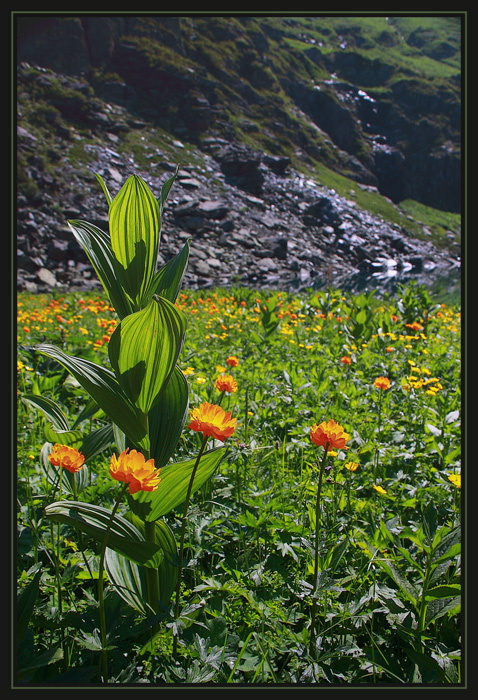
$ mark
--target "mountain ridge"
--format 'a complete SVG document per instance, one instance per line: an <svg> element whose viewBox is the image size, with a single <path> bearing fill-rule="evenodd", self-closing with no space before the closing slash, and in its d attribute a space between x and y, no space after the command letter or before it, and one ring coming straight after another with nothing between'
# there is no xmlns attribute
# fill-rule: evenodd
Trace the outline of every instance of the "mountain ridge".
<svg viewBox="0 0 478 700"><path fill-rule="evenodd" d="M252 197L263 198L264 169L279 179L287 172L313 179L332 202L333 194L355 200L355 205L422 239L428 236L456 261L460 235L461 177L460 18L367 17L188 17L158 16L119 17L103 16L53 17L18 17L17 38L18 78L18 189L22 210L46 189L52 201L48 211L51 216L75 183L77 202L90 196L92 149L103 140L105 169L109 144L124 171L129 161L147 173L158 151L164 151L163 166L181 161L189 170L210 168L209 194L201 190L200 200L217 199L226 185L238 187ZM330 226L325 220L314 220L314 225ZM66 152L74 173L65 164Z"/></svg>

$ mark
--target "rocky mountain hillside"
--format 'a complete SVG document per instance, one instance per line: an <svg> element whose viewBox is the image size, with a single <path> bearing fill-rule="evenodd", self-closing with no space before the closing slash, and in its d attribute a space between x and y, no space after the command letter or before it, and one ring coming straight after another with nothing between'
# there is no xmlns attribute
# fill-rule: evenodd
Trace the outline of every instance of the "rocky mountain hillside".
<svg viewBox="0 0 478 700"><path fill-rule="evenodd" d="M81 218L107 228L107 206L94 174L101 174L113 195L130 174L139 173L158 196L162 182L180 165L164 214L160 263L168 260L191 238L191 256L186 284L193 286L244 284L262 286L356 285L370 279L384 283L411 276L421 281L444 275L457 276L460 264L461 147L461 17L404 17L88 16L21 15L16 16L17 102L18 287L34 291L66 286L81 288L96 285L94 272L69 231L66 219Z"/></svg>

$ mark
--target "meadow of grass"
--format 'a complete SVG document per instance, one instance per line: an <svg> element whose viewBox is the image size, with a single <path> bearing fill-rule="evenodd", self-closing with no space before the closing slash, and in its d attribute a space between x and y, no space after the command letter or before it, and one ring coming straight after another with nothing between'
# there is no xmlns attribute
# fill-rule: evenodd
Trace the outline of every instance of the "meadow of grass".
<svg viewBox="0 0 478 700"><path fill-rule="evenodd" d="M435 304L424 290L411 284L394 297L313 290L297 294L246 289L183 291L175 303L189 318L186 339L179 363L189 382L191 407L218 400L217 377L228 373L237 383L237 390L224 394L222 406L239 420L226 456L211 479L193 495L187 520L180 614L165 606L159 617L159 633L152 635L148 618L126 602L104 574L110 683L323 684L461 684L461 667L461 333L459 305ZM16 676L18 684L95 684L99 677L100 640L97 601L99 546L95 540L45 516L45 506L58 499L58 485L49 478L45 447L55 441L51 423L24 396L52 398L82 435L108 424L104 412L91 412L84 390L61 365L35 351L36 344L47 341L74 355L108 365L108 343L118 321L105 295L70 293L35 296L19 293L17 309L17 466L15 491L17 518L17 631ZM88 462L88 477L79 494L69 493L67 481L62 496L111 508L119 490L108 469L113 445ZM351 436L345 448L328 453L318 508L316 500L323 451L310 440L311 425L334 419ZM186 459L200 448L200 436L185 426L174 459ZM164 518L177 536L183 508L177 508ZM179 640L179 654L173 654L173 635ZM314 582L314 554L318 554L318 575Z"/></svg>

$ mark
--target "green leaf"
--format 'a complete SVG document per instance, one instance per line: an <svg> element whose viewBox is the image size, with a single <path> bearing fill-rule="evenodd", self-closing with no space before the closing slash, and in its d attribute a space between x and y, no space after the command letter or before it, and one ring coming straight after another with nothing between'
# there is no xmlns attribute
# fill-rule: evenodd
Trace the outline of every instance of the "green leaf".
<svg viewBox="0 0 478 700"><path fill-rule="evenodd" d="M426 616L426 625L428 626L432 622L438 619L448 613L457 614L461 609L461 597L459 596L448 598L443 598L431 600L427 607Z"/></svg>
<svg viewBox="0 0 478 700"><path fill-rule="evenodd" d="M148 415L150 444L150 456L154 459L156 468L162 468L169 460L175 451L188 415L189 399L189 386L186 378L180 368L176 366L171 379Z"/></svg>
<svg viewBox="0 0 478 700"><path fill-rule="evenodd" d="M147 579L145 568L136 564L115 551L107 548L105 558L105 569L110 580L117 592L127 603L141 614L147 616L154 612L147 603L148 596ZM161 548L161 561L158 568L160 599L161 605L168 606L177 581L177 548L174 536L168 525L163 521L156 521L155 526L155 541Z"/></svg>
<svg viewBox="0 0 478 700"><path fill-rule="evenodd" d="M75 501L61 501L50 504L45 507L45 515L55 521L67 524L80 530L101 544L104 538L106 529L111 518L111 511L98 505ZM122 516L115 514L108 537L108 546L134 562L142 565L153 557L160 548L157 544L145 541L143 536L135 526Z"/></svg>
<svg viewBox="0 0 478 700"><path fill-rule="evenodd" d="M183 462L167 465L161 469L161 480L156 490L152 492L140 492L128 498L131 509L144 520L153 521L166 514L185 501L190 478L197 458L194 458ZM226 448L220 447L204 453L197 469L193 485L192 493L196 492L213 474L226 454Z"/></svg>
<svg viewBox="0 0 478 700"><path fill-rule="evenodd" d="M161 190L161 194L159 200L160 210L161 216L163 211L165 203L172 185L176 179L179 169L179 165L177 165L174 175L167 179L162 186Z"/></svg>
<svg viewBox="0 0 478 700"><path fill-rule="evenodd" d="M434 567L445 561L458 555L461 551L461 526L457 525L451 529L444 527L439 530L435 535L433 543L434 549L432 559L432 565Z"/></svg>
<svg viewBox="0 0 478 700"><path fill-rule="evenodd" d="M186 316L166 299L154 295L150 303L143 309L123 319L118 325L112 335L108 344L110 361L121 386L128 397L143 414L148 413L171 377L183 345L187 324Z"/></svg>
<svg viewBox="0 0 478 700"><path fill-rule="evenodd" d="M149 450L149 440L143 416L123 392L113 372L88 360L68 355L52 345L44 344L36 347L39 352L57 361L68 370L111 419L128 437L132 443L145 450Z"/></svg>
<svg viewBox="0 0 478 700"><path fill-rule="evenodd" d="M17 594L17 635L18 641L21 641L25 635L34 607L38 594L41 574L41 570L38 570L31 581Z"/></svg>
<svg viewBox="0 0 478 700"><path fill-rule="evenodd" d="M448 584L446 585L441 585L428 589L425 596L427 600L433 600L437 599L453 597L461 594L461 588L460 584Z"/></svg>
<svg viewBox="0 0 478 700"><path fill-rule="evenodd" d="M112 250L110 236L94 225L80 220L70 220L68 223L76 239L85 252L94 268L118 316L123 318L133 312L134 308L133 303L125 293L118 278L119 274L118 264Z"/></svg>
<svg viewBox="0 0 478 700"><path fill-rule="evenodd" d="M131 175L111 203L109 213L109 223L112 249L118 263L117 268L121 285L136 306L141 306L142 299L149 288L154 276L158 252L160 231L160 208L157 200L145 182L138 175Z"/></svg>
<svg viewBox="0 0 478 700"><path fill-rule="evenodd" d="M113 199L113 198L109 192L105 183L102 177L97 173L95 173L95 175L102 188L106 198L108 205L110 205Z"/></svg>
<svg viewBox="0 0 478 700"><path fill-rule="evenodd" d="M84 437L81 446L80 450L84 456L86 461L91 460L111 446L114 441L113 425L106 425L93 431Z"/></svg>
<svg viewBox="0 0 478 700"><path fill-rule="evenodd" d="M59 431L55 430L52 425L47 423L44 428L45 439L49 442L69 446L79 450L83 440L82 430Z"/></svg>
<svg viewBox="0 0 478 700"><path fill-rule="evenodd" d="M39 395L25 394L20 398L43 412L47 419L52 423L54 428L59 431L69 431L70 428L68 420L58 405L52 400L46 397Z"/></svg>
<svg viewBox="0 0 478 700"><path fill-rule="evenodd" d="M145 569L113 550L107 547L105 555L105 569L110 581L122 599L134 609L141 614L145 616L149 616L154 612L149 606L147 602L147 578Z"/></svg>
<svg viewBox="0 0 478 700"><path fill-rule="evenodd" d="M156 294L167 299L172 303L175 303L180 290L189 258L190 243L189 239L184 245L181 251L164 265L160 269L156 274L152 287Z"/></svg>

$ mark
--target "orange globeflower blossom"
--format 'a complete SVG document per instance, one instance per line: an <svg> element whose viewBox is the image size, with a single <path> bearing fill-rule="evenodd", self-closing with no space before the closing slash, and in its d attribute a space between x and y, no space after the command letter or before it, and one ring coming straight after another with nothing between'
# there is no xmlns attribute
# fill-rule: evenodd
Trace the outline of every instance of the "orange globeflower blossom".
<svg viewBox="0 0 478 700"><path fill-rule="evenodd" d="M215 387L220 391L225 391L229 393L233 393L237 391L238 387L236 380L230 375L225 374L218 377L215 382Z"/></svg>
<svg viewBox="0 0 478 700"><path fill-rule="evenodd" d="M239 360L237 356L229 356L226 361L228 365L232 366L233 367L237 366L239 364Z"/></svg>
<svg viewBox="0 0 478 700"><path fill-rule="evenodd" d="M76 449L65 445L58 444L54 444L51 452L48 456L50 463L54 466L58 467L60 466L66 469L72 473L76 472L83 468L85 459L84 455Z"/></svg>
<svg viewBox="0 0 478 700"><path fill-rule="evenodd" d="M348 356L343 356L340 361L344 364L350 365L352 361L350 357Z"/></svg>
<svg viewBox="0 0 478 700"><path fill-rule="evenodd" d="M379 389L384 390L388 390L391 384L390 380L385 377L381 376L377 378L376 378L374 382L374 386Z"/></svg>
<svg viewBox="0 0 478 700"><path fill-rule="evenodd" d="M224 411L220 406L204 402L198 407L191 409L191 421L188 428L198 432L202 432L204 437L211 436L223 442L227 437L231 437L234 432L237 425L237 419L232 417L232 413Z"/></svg>
<svg viewBox="0 0 478 700"><path fill-rule="evenodd" d="M154 459L150 459L146 461L143 454L134 449L129 452L129 447L117 457L113 454L111 458L110 467L110 474L115 479L129 484L129 493L134 494L141 490L146 491L152 491L156 490L161 479L159 475L161 469L155 469L154 464Z"/></svg>
<svg viewBox="0 0 478 700"><path fill-rule="evenodd" d="M327 449L329 448L336 449L344 448L346 442L352 437L346 433L341 425L332 420L329 421L320 423L319 425L315 424L311 427L310 436L311 440L318 446L322 446Z"/></svg>

